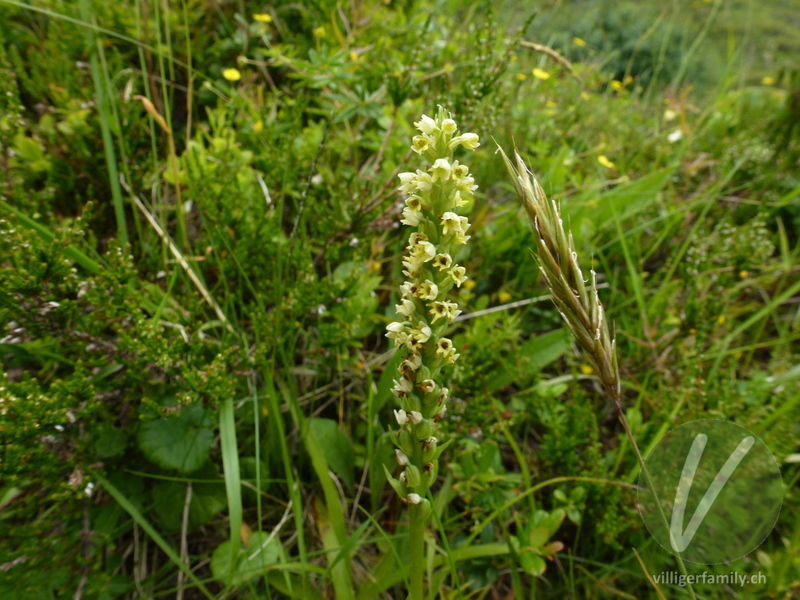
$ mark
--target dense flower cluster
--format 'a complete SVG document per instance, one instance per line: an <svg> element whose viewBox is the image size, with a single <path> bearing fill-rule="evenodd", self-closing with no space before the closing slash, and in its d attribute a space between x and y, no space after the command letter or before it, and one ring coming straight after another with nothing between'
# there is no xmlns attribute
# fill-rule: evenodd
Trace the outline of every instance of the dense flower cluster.
<svg viewBox="0 0 800 600"><path fill-rule="evenodd" d="M461 312L456 303L447 300L447 293L455 286L460 287L467 278L464 267L457 265L453 255L470 239L468 218L455 212L465 206L477 187L466 166L453 159L453 153L460 146L472 151L479 146L477 134L471 133L458 134L456 122L441 107L435 119L424 115L415 125L421 133L412 139L412 149L431 163L429 169L400 174L400 191L406 195L402 223L417 229L410 235L403 261L403 273L407 279L401 287L401 299L395 310L405 319L388 325L386 334L405 355L392 391L402 407L394 413L399 429L394 435L398 463L404 469L397 480L387 473L390 482L402 499L412 506L417 505L428 515L430 507L425 495L437 476L439 456L446 444L440 444L436 437L437 423L445 414L449 390L439 384L441 368L454 364L459 357L450 339L444 336L446 329Z"/></svg>

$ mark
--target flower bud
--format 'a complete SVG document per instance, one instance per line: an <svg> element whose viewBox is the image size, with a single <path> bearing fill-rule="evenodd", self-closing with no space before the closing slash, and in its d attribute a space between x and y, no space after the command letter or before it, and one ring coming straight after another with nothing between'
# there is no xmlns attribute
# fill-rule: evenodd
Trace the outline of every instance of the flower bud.
<svg viewBox="0 0 800 600"><path fill-rule="evenodd" d="M396 459L399 465L404 467L409 464L409 458L405 453L398 449L396 449Z"/></svg>
<svg viewBox="0 0 800 600"><path fill-rule="evenodd" d="M410 465L405 469L406 479L407 485L412 488L417 487L421 484L421 475L420 471L416 466Z"/></svg>
<svg viewBox="0 0 800 600"><path fill-rule="evenodd" d="M425 379L418 383L417 388L424 394L429 393L435 390L436 386L435 382L430 379Z"/></svg>
<svg viewBox="0 0 800 600"><path fill-rule="evenodd" d="M399 426L404 426L408 422L408 418L406 412L402 410L395 410L394 413L396 419Z"/></svg>
<svg viewBox="0 0 800 600"><path fill-rule="evenodd" d="M428 462L432 462L437 457L436 450L437 439L433 436L422 442L423 454L423 461Z"/></svg>
<svg viewBox="0 0 800 600"><path fill-rule="evenodd" d="M455 137L449 142L448 147L450 150L454 150L459 145L461 145L467 149L474 150L480 145L478 135L474 133L466 133L459 136Z"/></svg>
<svg viewBox="0 0 800 600"><path fill-rule="evenodd" d="M422 499L420 505L419 503L418 509L420 512L420 517L419 517L422 522L426 522L430 516L432 512L432 508L431 504L428 499Z"/></svg>
<svg viewBox="0 0 800 600"><path fill-rule="evenodd" d="M423 467L422 477L425 483L426 487L430 487L435 481L438 474L438 471L436 463L430 462Z"/></svg>
<svg viewBox="0 0 800 600"><path fill-rule="evenodd" d="M414 123L415 127L423 133L429 135L435 133L439 129L437 125L435 120L423 114L419 122Z"/></svg>
<svg viewBox="0 0 800 600"><path fill-rule="evenodd" d="M408 430L404 428L400 432L398 439L398 444L407 459L407 455L413 453L414 449L414 438Z"/></svg>
<svg viewBox="0 0 800 600"><path fill-rule="evenodd" d="M417 372L417 379L421 381L432 378L432 373L430 367L426 365L421 365Z"/></svg>
<svg viewBox="0 0 800 600"><path fill-rule="evenodd" d="M414 432L416 438L420 441L429 439L433 431L433 426L432 422L428 420L424 420L416 426Z"/></svg>
<svg viewBox="0 0 800 600"><path fill-rule="evenodd" d="M437 403L441 395L440 390L435 388L433 391L423 396L423 405L427 407L434 405Z"/></svg>
<svg viewBox="0 0 800 600"><path fill-rule="evenodd" d="M431 178L433 182L440 180L444 182L450 178L451 170L451 166L448 160L443 158L438 158L430 169L431 172Z"/></svg>

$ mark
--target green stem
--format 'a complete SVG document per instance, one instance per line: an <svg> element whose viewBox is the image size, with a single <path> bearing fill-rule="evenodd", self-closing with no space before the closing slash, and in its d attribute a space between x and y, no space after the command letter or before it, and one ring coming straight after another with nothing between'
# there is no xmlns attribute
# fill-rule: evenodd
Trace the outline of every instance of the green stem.
<svg viewBox="0 0 800 600"><path fill-rule="evenodd" d="M619 415L619 419L635 452L647 485L654 498L654 502L657 508L663 524L668 530L670 526L658 497L655 486L650 477L649 471L624 414L619 397L614 395L615 402ZM687 590L691 600L696 600L696 596L692 586L688 578L688 573L682 558L680 554L675 554L677 561L679 570L684 576L686 580Z"/></svg>
<svg viewBox="0 0 800 600"><path fill-rule="evenodd" d="M424 548L424 537L426 524L420 506L409 506L408 514L409 516L409 533L410 549L409 572L410 580L408 600L424 600L423 589L423 577L425 569Z"/></svg>

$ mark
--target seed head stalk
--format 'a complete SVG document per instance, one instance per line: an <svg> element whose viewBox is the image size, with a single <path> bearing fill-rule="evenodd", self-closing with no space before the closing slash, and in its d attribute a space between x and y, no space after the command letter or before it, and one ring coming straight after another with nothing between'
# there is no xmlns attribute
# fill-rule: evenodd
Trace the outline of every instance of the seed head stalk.
<svg viewBox="0 0 800 600"><path fill-rule="evenodd" d="M527 213L536 241L537 250L535 257L552 299L560 313L566 326L573 334L594 368L603 387L614 402L619 419L635 453L650 492L657 498L656 491L637 443L623 411L621 401L621 386L617 360L615 339L610 335L602 304L597 293L596 276L594 270L590 271L590 286L586 286L577 258L572 235L565 230L557 203L547 199L545 193L520 156L515 152L515 165L502 150L498 147L511 177L515 190ZM669 530L669 524L660 502L656 501L663 523ZM687 572L681 556L677 555L679 570L686 576ZM686 584L691 600L696 598L691 584Z"/></svg>
<svg viewBox="0 0 800 600"><path fill-rule="evenodd" d="M386 335L404 355L393 390L401 407L393 412L399 429L392 433L398 463L402 469L397 479L386 470L387 479L408 508L410 552L410 600L423 600L424 546L425 529L432 510L427 495L438 474L438 458L449 442L441 443L439 436L439 422L446 414L449 389L443 386L443 371L454 365L458 357L451 340L445 336L446 329L460 313L457 303L447 300L448 293L454 286L460 287L467 278L464 268L455 262L457 251L471 238L467 233L470 226L467 217L459 214L477 188L467 166L454 159L454 153L460 146L472 151L479 146L477 134L471 133L459 134L457 125L449 113L440 107L435 118L424 115L415 125L421 134L412 137L412 149L429 163L429 168L400 174L400 190L405 196L402 223L412 228L403 260L403 273L406 279L401 288L400 304L396 305L397 312L404 319L388 324Z"/></svg>

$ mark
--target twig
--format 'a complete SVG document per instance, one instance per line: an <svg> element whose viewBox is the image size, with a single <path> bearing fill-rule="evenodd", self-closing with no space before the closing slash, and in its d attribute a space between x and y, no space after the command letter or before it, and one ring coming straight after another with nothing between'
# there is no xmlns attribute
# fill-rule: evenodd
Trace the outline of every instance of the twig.
<svg viewBox="0 0 800 600"><path fill-rule="evenodd" d="M657 585L648 571L642 559L636 549L632 548L633 552L641 567L646 577L649 582L653 587L660 600L667 600L663 594Z"/></svg>
<svg viewBox="0 0 800 600"><path fill-rule="evenodd" d="M271 541L275 538L283 526L290 518L292 509L292 503L290 500L285 510L284 514L279 522L272 531L269 536L253 554L248 557L248 561L253 560L262 550L268 546Z"/></svg>
<svg viewBox="0 0 800 600"><path fill-rule="evenodd" d="M193 491L192 486L192 482L188 480L182 519L181 535L180 560L188 566L188 544L187 537L190 506ZM184 570L179 570L177 582L177 589L176 600L183 600L184 589L183 586L185 575Z"/></svg>
<svg viewBox="0 0 800 600"><path fill-rule="evenodd" d="M120 179L122 185L130 195L133 201L162 240L166 243L172 254L194 284L207 303L212 307L220 321L224 323L231 332L235 331L220 307L210 294L191 267L179 248L173 243L170 237L152 215L137 195L133 193L121 174Z"/></svg>
<svg viewBox="0 0 800 600"><path fill-rule="evenodd" d="M544 54L551 58L551 59L565 67L576 80L582 81L575 71L571 63L558 52L547 46L522 40L518 43L524 47L529 48L533 50Z"/></svg>
<svg viewBox="0 0 800 600"><path fill-rule="evenodd" d="M83 558L88 562L91 557L91 524L89 518L89 513L88 506L89 502L88 498L84 498L83 507L83 518L81 538L81 545L83 548ZM73 600L81 600L88 580L89 567L88 564L84 568L79 583L73 596Z"/></svg>
<svg viewBox="0 0 800 600"><path fill-rule="evenodd" d="M552 300L552 296L549 294L541 296L535 297L510 303L496 306L470 313L460 315L453 321L456 322L461 321L482 316L496 312L513 309L523 306L548 300ZM610 287L607 283L601 283L596 286L597 289L602 289Z"/></svg>
<svg viewBox="0 0 800 600"><path fill-rule="evenodd" d="M317 164L325 145L330 126L330 122L326 120L321 141L311 165L303 192L300 199L300 205L290 233L290 242L285 263L286 267L284 271L288 271L296 241L296 235L305 210L309 190L311 186L313 177L316 172Z"/></svg>

